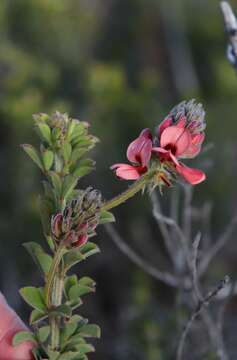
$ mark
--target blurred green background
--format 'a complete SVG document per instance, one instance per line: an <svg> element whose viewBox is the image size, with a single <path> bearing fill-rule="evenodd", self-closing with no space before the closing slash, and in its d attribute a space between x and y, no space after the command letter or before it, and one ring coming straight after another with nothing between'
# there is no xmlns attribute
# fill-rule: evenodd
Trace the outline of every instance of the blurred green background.
<svg viewBox="0 0 237 360"><path fill-rule="evenodd" d="M37 139L33 131L32 114L37 112L66 111L74 117L90 122L92 133L101 139L93 154L97 162L97 170L83 181L82 188L90 184L102 190L104 197L109 198L126 188L126 182L118 181L109 169L112 163L126 161L126 147L144 127L155 128L173 106L180 101L194 97L203 103L207 113L207 143L214 144L210 151L191 162L205 169L209 179L195 189L195 201L197 205L207 200L214 203L212 222L213 235L217 236L236 207L237 155L237 75L225 58L226 38L218 1L209 0L33 0L1 0L0 5L0 28L1 32L0 51L0 225L1 241L0 264L0 286L11 305L27 320L29 310L18 295L18 287L42 282L37 271L21 244L27 241L43 241L36 196L41 190L41 175L18 146L22 143L36 143ZM97 346L98 352L90 359L129 360L149 360L168 359L169 344L175 336L172 291L151 279L127 260L113 244L104 230L100 229L97 239L102 253L90 259L78 270L95 278L97 282L97 294L87 298L88 304L80 310L102 326L102 339ZM136 248L151 263L158 265L162 245L151 214L151 206L147 197L138 196L116 210L117 226L128 243ZM237 244L234 238L212 265L211 275L215 280L227 273L235 277L236 269ZM161 198L165 205L168 200L168 189ZM233 0L232 5L237 7L237 2Z"/></svg>

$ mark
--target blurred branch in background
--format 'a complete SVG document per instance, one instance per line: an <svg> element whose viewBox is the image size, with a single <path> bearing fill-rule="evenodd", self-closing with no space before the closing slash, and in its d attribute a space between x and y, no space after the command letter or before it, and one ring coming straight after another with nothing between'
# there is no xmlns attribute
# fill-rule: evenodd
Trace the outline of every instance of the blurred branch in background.
<svg viewBox="0 0 237 360"><path fill-rule="evenodd" d="M177 360L186 359L185 355L186 353L185 348L191 346L187 341L188 335L199 338L198 334L202 327L205 327L210 341L218 359L223 360L228 360L229 357L225 348L222 331L223 327L220 325L224 320L223 310L220 323L220 315L214 316L213 312L208 309L209 305L215 300L222 300L229 299L231 285L228 289L229 278L226 275L213 290L201 290L200 277L205 275L204 289L208 288L207 282L208 276L207 270L210 263L224 246L230 238L237 225L237 215L235 214L227 226L225 231L220 236L214 244L211 238L210 227L211 207L211 203L206 203L199 208L193 207L193 189L188 184L181 184L182 194L179 189L172 190L172 194L168 211L173 217L168 216L164 213L161 205L160 198L155 192L152 193L151 198L153 209L153 215L157 223L173 269L173 273L168 273L164 270L159 269L154 265L150 265L149 261L145 260L132 249L118 233L114 226L110 225L106 225L106 230L114 243L131 261L152 277L175 289L175 297L179 309L184 308L186 313L190 313L186 324L182 326L180 340L177 347L177 352L176 356ZM198 266L198 257L201 237L208 240L208 247L203 244L204 251L200 258ZM194 223L198 222L201 228L202 234L198 232L192 241L194 229ZM194 332L191 332L194 323L198 320L200 314L200 319L197 332L197 324ZM177 327L179 322L177 315L176 316ZM184 318L180 323L185 323ZM220 303L217 307L221 309ZM207 295L202 295L203 291Z"/></svg>
<svg viewBox="0 0 237 360"><path fill-rule="evenodd" d="M227 34L228 34L228 38L229 42L227 46L227 57L230 63L237 69L237 20L235 15L230 4L226 1L221 1L220 5L222 13L224 18L224 22Z"/></svg>

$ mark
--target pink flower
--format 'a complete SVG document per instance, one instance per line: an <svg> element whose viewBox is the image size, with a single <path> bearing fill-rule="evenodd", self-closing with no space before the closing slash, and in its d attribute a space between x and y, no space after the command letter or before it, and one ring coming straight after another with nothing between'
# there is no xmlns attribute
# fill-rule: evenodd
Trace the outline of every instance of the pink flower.
<svg viewBox="0 0 237 360"><path fill-rule="evenodd" d="M179 159L186 158L193 158L200 152L202 143L203 143L205 136L203 132L205 127L203 115L194 112L186 116L187 108L190 104L191 103L183 103L183 108L179 108L180 104L176 109L176 114L171 113L160 125L158 131L158 145L160 146L153 147L152 151L158 155L161 161L168 161L186 181L193 185L197 184L205 180L206 176L201 170L190 168L184 165ZM193 102L191 104L193 107ZM200 112L200 107L198 109Z"/></svg>
<svg viewBox="0 0 237 360"><path fill-rule="evenodd" d="M129 180L136 180L141 177L145 173L146 173L148 169L148 165L151 157L152 149L152 137L151 133L149 129L144 129L141 133L138 138L133 141L129 146L127 150L127 156L128 160L132 163L132 165L126 164L115 164L111 167L119 178Z"/></svg>

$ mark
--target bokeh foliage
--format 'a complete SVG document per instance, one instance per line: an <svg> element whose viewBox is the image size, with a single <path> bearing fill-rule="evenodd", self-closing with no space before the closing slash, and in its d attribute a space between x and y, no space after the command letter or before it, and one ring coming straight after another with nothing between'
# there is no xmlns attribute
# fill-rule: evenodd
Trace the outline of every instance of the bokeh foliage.
<svg viewBox="0 0 237 360"><path fill-rule="evenodd" d="M109 168L113 162L124 162L126 146L145 127L154 128L174 105L185 98L196 97L203 102L207 112L208 142L216 145L199 160L208 173L208 181L197 189L197 203L207 198L215 203L213 225L216 235L235 207L236 183L237 176L236 165L237 151L236 138L237 128L236 115L237 77L225 58L225 35L217 1L125 0L2 0L0 4L0 26L1 32L0 57L0 120L1 124L0 141L0 221L2 248L1 255L1 288L16 309L26 316L26 310L17 295L17 289L27 283L35 283L37 275L21 244L32 240L41 243L42 236L36 195L40 188L41 176L32 164L28 163L18 145L31 137L35 141L32 129L32 113L61 110L90 123L94 132L101 140L94 155L97 160L97 171L84 180L85 187L90 183L101 189L105 197L109 198L127 186L115 179ZM99 260L90 260L83 270L97 279L98 292L85 311L92 319L101 324L103 343L95 356L98 360L107 357L111 359L165 359L168 336L171 340L175 336L172 315L167 325L162 322L162 315L172 307L172 294L143 275L120 254L101 230L99 241L103 256ZM159 235L154 229L150 214L150 203L144 198L137 198L116 211L119 226L124 237L155 264L159 259ZM213 278L224 271L235 274L236 270L235 252L237 248L233 241L231 251L226 250L213 269ZM164 203L168 195L163 196Z"/></svg>

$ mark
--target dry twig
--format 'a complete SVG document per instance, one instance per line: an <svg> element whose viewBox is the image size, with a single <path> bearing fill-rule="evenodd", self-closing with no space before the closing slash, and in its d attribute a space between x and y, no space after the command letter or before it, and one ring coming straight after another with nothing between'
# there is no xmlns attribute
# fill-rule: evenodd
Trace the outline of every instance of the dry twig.
<svg viewBox="0 0 237 360"><path fill-rule="evenodd" d="M120 250L123 253L134 263L138 266L146 273L153 277L157 280L161 281L168 285L172 287L177 287L178 285L178 281L174 276L169 273L158 270L157 268L151 265L147 262L141 257L132 249L127 245L118 233L113 225L109 224L104 227L110 236L113 241Z"/></svg>

